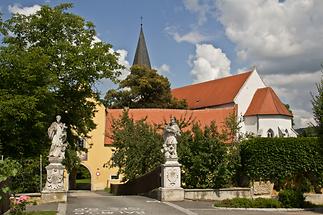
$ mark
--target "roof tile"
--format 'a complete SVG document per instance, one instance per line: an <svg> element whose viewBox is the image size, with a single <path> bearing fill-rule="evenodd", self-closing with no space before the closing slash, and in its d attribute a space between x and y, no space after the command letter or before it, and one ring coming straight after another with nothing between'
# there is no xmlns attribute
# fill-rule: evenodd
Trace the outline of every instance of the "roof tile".
<svg viewBox="0 0 323 215"><path fill-rule="evenodd" d="M178 88L172 90L172 95L179 99L185 99L190 109L194 109L203 108L232 103L235 97L241 88L252 72L251 71L240 74L214 80L196 84L186 86Z"/></svg>
<svg viewBox="0 0 323 215"><path fill-rule="evenodd" d="M264 87L266 88L262 88L258 89L254 95L252 100L244 116L263 115L277 115L294 116L288 110L285 106L280 100L272 88L268 87Z"/></svg>
<svg viewBox="0 0 323 215"><path fill-rule="evenodd" d="M224 127L224 120L228 117L230 113L234 113L235 107L230 108L215 109L193 110L189 110L167 109L129 109L129 116L136 121L147 118L146 121L147 123L156 125L165 124L165 122L169 122L169 120L172 116L178 119L183 119L187 120L191 118L192 121L200 123L202 128L206 126L206 125L210 125L212 121L215 121L217 126L220 132ZM123 112L123 109L108 109L106 112L105 142L105 146L113 143L111 138L112 134L112 123L114 119L120 118Z"/></svg>

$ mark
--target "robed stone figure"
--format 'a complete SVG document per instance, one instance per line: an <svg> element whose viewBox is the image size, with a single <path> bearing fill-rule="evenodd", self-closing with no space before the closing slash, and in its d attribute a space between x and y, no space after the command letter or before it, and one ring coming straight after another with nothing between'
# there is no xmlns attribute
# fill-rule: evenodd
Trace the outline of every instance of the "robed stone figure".
<svg viewBox="0 0 323 215"><path fill-rule="evenodd" d="M48 129L48 134L49 138L51 141L51 147L49 153L49 160L56 160L60 162L64 159L65 155L65 151L67 146L66 142L65 144L67 134L66 133L66 128L65 124L61 122L61 116L57 114L55 123L54 121Z"/></svg>

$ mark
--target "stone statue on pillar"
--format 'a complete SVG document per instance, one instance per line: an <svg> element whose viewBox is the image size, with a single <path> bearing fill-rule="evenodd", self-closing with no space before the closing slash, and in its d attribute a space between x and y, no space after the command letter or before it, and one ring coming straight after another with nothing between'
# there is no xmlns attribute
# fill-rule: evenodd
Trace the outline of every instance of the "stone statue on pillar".
<svg viewBox="0 0 323 215"><path fill-rule="evenodd" d="M65 157L65 151L67 147L66 138L67 137L66 128L67 128L65 124L61 122L61 115L56 115L56 121L52 123L48 130L48 136L51 141L51 145L48 157L50 164L46 167L47 173L47 178L45 186L42 192L42 198L45 202L66 201L66 191L64 185L64 174L65 166L61 164Z"/></svg>
<svg viewBox="0 0 323 215"><path fill-rule="evenodd" d="M179 127L176 122L176 118L171 118L170 123L165 126L163 136L164 142L163 146L162 151L165 157L165 163L161 167L161 187L159 190L159 199L162 201L180 201L184 200L184 191L181 187L181 165L178 161L177 148L178 143L176 138L180 136L181 132Z"/></svg>

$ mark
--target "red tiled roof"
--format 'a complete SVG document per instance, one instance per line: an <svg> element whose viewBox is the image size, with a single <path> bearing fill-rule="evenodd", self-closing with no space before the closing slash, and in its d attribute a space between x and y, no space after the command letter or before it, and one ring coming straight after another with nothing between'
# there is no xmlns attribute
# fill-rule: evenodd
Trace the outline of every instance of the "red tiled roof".
<svg viewBox="0 0 323 215"><path fill-rule="evenodd" d="M252 72L253 71L251 71L244 73L210 81L205 82L197 84L185 86L180 88L172 89L172 95L177 98L186 100L189 108L192 109L204 108L214 106L232 103L235 97L241 88Z"/></svg>
<svg viewBox="0 0 323 215"><path fill-rule="evenodd" d="M215 121L217 126L220 132L224 127L224 121L230 114L235 112L235 108L234 107L230 108L216 109L194 110L190 110L168 109L129 109L129 116L136 121L142 119L147 118L146 122L150 124L162 124L162 126L165 122L169 122L170 117L175 117L178 119L184 119L188 120L190 117L192 121L200 123L201 127L208 125L210 125L212 121ZM113 143L111 138L112 132L112 125L113 119L119 119L123 112L123 109L108 109L106 112L105 142L105 146Z"/></svg>
<svg viewBox="0 0 323 215"><path fill-rule="evenodd" d="M252 100L244 116L263 115L281 115L292 116L292 115L285 106L280 100L272 88L268 87L264 87L266 88L262 88L258 89L254 95Z"/></svg>

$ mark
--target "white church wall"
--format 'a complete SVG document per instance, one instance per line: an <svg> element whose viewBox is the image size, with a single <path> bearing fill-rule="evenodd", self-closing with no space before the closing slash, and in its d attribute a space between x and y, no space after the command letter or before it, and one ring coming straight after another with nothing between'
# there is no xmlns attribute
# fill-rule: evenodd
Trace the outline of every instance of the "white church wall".
<svg viewBox="0 0 323 215"><path fill-rule="evenodd" d="M281 115L261 115L257 117L259 118L258 119L260 133L259 131L258 134L262 133L261 134L262 137L267 137L267 131L270 129L272 129L274 133L274 136L277 137L279 136L279 132L278 127L283 131L285 131L286 128L288 131L288 136L292 137L296 137L295 133L292 130L292 122L290 117Z"/></svg>
<svg viewBox="0 0 323 215"><path fill-rule="evenodd" d="M245 131L243 133L249 132L247 133L254 133L252 134L257 135L257 122L258 124L257 116L248 116L244 117L244 125Z"/></svg>
<svg viewBox="0 0 323 215"><path fill-rule="evenodd" d="M241 88L240 90L234 99L235 104L238 104L238 115L242 115L242 117L248 108L257 89L266 87L266 86L258 74L256 70L254 70Z"/></svg>
<svg viewBox="0 0 323 215"><path fill-rule="evenodd" d="M266 86L258 74L256 70L254 70L241 88L240 90L234 99L235 104L238 104L237 116L241 121L240 125L241 127L240 132L242 133L247 133L246 126L250 126L245 124L246 122L242 120L245 113L248 108L257 89L266 87Z"/></svg>

